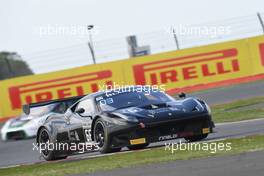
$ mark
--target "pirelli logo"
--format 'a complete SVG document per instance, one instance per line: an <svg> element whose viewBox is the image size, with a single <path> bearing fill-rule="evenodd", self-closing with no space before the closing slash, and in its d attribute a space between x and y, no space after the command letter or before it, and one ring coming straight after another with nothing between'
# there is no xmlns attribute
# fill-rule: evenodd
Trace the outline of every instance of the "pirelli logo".
<svg viewBox="0 0 264 176"><path fill-rule="evenodd" d="M12 87L9 88L9 96L11 101L11 105L13 110L21 108L22 104L36 102L46 101L54 99L65 98L73 96L79 96L89 92L94 92L98 91L99 87L98 82L100 81L107 85L113 85L111 80L112 76L112 70L104 70L97 72L87 73L66 77L44 81L36 82L28 84L24 84Z"/></svg>
<svg viewBox="0 0 264 176"><path fill-rule="evenodd" d="M241 69L237 58L238 52L236 48L232 48L228 49L211 52L203 53L192 55L161 60L153 62L150 62L143 64L134 65L133 68L135 80L135 83L139 85L151 84L153 85L158 84L162 84L173 83L181 81L197 79L201 78L210 77L237 72Z"/></svg>

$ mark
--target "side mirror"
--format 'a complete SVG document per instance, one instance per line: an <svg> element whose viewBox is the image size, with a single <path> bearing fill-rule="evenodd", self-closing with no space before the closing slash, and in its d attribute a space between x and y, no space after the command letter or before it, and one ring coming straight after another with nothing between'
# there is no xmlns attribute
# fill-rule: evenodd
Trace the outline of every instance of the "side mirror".
<svg viewBox="0 0 264 176"><path fill-rule="evenodd" d="M179 95L179 98L186 98L186 94L184 92L180 92L182 93L179 93L178 97Z"/></svg>
<svg viewBox="0 0 264 176"><path fill-rule="evenodd" d="M81 109L78 109L74 112L80 114L81 114L85 112L85 109L83 108L79 108Z"/></svg>
<svg viewBox="0 0 264 176"><path fill-rule="evenodd" d="M31 114L30 113L30 107L27 103L26 105L23 105L22 110L23 108L23 112L27 115Z"/></svg>

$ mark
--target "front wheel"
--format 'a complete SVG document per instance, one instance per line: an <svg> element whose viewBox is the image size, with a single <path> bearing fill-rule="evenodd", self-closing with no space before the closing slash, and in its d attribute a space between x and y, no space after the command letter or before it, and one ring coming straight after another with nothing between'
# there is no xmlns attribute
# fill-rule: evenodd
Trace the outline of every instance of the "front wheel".
<svg viewBox="0 0 264 176"><path fill-rule="evenodd" d="M106 153L117 152L121 150L121 148L112 148L111 149L110 144L111 146L110 141L108 134L108 132L106 126L105 126L103 121L99 118L100 119L97 119L95 123L93 132L94 140L97 144L100 149L98 150L102 153Z"/></svg>
<svg viewBox="0 0 264 176"><path fill-rule="evenodd" d="M198 135L187 137L184 138L184 139L189 142L194 142L202 140L206 138L207 138L208 134L200 134L202 135Z"/></svg>
<svg viewBox="0 0 264 176"><path fill-rule="evenodd" d="M51 146L55 144L52 141L51 136L49 132L46 128L42 128L39 133L37 142L38 140L39 147L41 151L41 155L44 159L48 161L55 160L63 159L67 158L67 154L66 156L57 156L53 146Z"/></svg>

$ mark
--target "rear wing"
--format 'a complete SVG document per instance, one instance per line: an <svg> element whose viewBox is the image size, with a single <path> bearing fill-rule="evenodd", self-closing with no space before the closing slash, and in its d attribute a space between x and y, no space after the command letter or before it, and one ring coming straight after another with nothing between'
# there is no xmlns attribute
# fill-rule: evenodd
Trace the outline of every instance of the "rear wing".
<svg viewBox="0 0 264 176"><path fill-rule="evenodd" d="M85 95L81 96L77 96L63 99L59 99L47 101L35 103L27 104L22 106L23 112L28 115L30 114L30 110L31 108L44 106L57 103L64 103L71 102L75 103L76 102L85 96Z"/></svg>

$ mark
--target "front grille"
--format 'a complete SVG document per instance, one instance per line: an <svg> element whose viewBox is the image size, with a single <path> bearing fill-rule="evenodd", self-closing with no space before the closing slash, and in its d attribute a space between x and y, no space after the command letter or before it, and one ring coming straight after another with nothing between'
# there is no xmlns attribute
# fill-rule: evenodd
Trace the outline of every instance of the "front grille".
<svg viewBox="0 0 264 176"><path fill-rule="evenodd" d="M194 133L200 133L202 128L208 127L210 126L210 122L207 117L200 117L202 118L191 119L179 121L175 121L157 124L151 124L147 125L146 123L146 128L142 129L138 129L132 132L131 135L132 139L133 137L142 136L147 136L152 142L152 140L155 141L156 136L160 136L172 134L177 134L181 133L184 134L186 133L187 134L191 132Z"/></svg>
<svg viewBox="0 0 264 176"><path fill-rule="evenodd" d="M7 135L7 139L16 139L14 140L26 138L26 135L24 131L16 131L12 132L8 132Z"/></svg>
<svg viewBox="0 0 264 176"><path fill-rule="evenodd" d="M173 118L165 118L161 119L159 118L155 118L144 120L141 121L148 127L152 127L164 125L167 126L171 124L184 124L195 123L201 121L208 121L210 120L210 116L206 114L204 115L196 115L188 116L186 115L181 117Z"/></svg>
<svg viewBox="0 0 264 176"><path fill-rule="evenodd" d="M180 120L172 120L164 122L159 122L145 123L145 128L138 128L127 131L121 132L119 131L117 134L113 135L112 142L114 147L115 146L124 146L129 145L129 140L131 139L146 138L148 143L160 141L159 140L160 135L161 136L172 135L177 134L178 137L182 137L189 136L195 134L201 134L202 130L202 128L206 128L211 127L211 122L209 116L203 116L199 117Z"/></svg>

